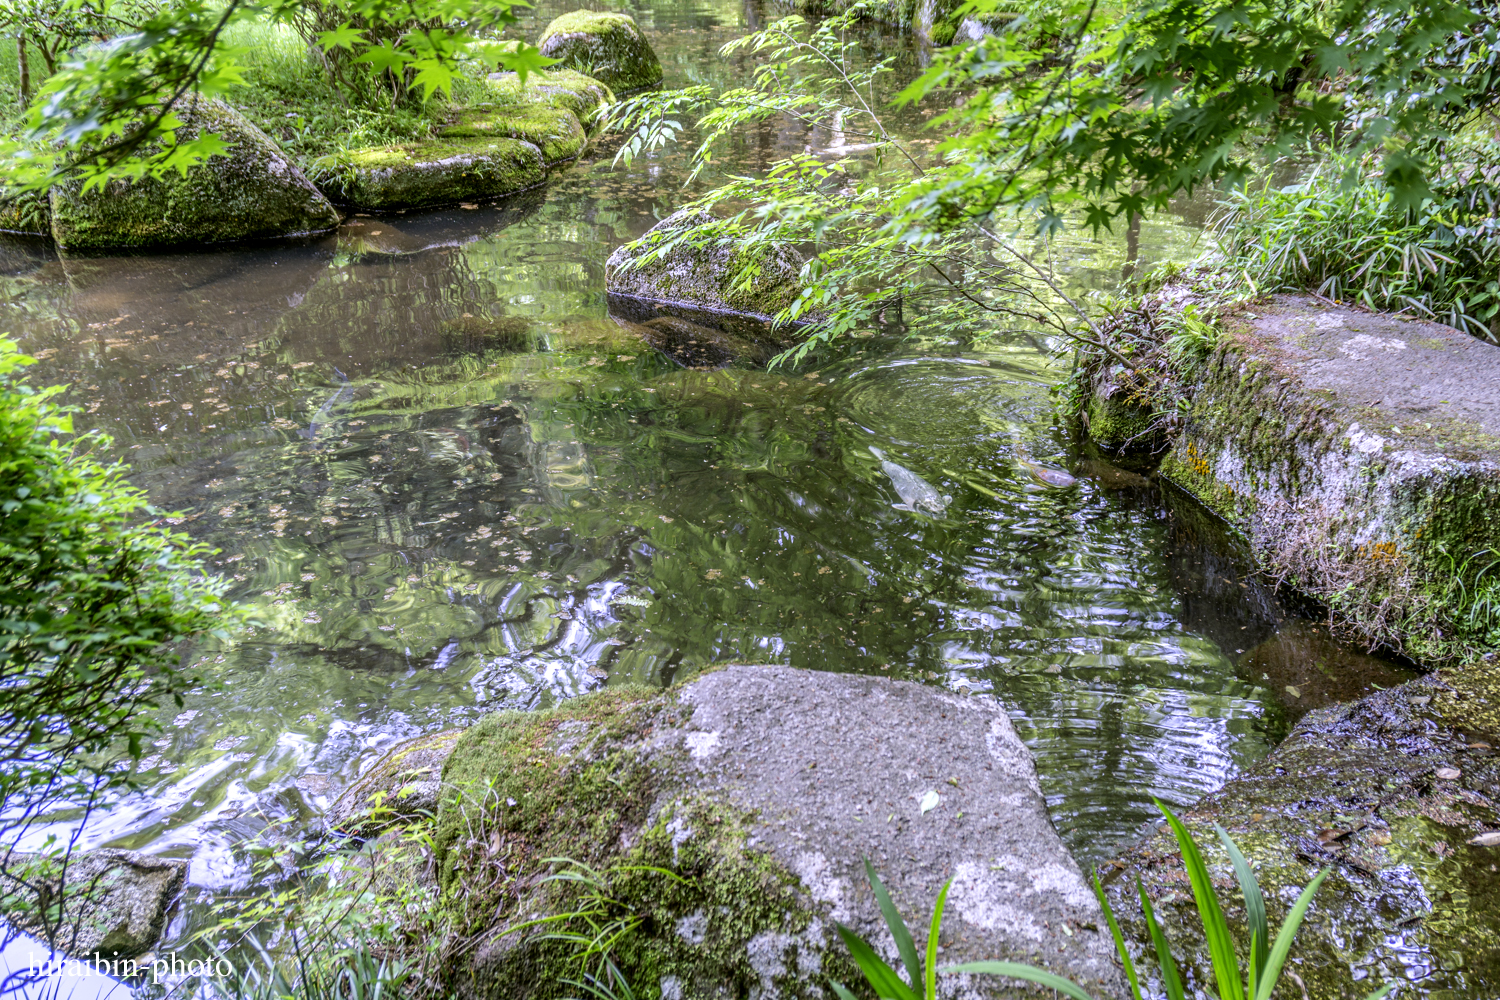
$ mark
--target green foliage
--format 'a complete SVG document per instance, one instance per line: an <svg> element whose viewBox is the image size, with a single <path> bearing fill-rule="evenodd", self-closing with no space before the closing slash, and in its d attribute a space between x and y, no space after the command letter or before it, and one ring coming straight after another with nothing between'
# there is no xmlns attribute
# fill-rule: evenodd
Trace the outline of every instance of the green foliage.
<svg viewBox="0 0 1500 1000"><path fill-rule="evenodd" d="M0 644L0 683L6 694L0 718L0 795L11 807L67 778L83 779L108 766L91 758L123 739L134 756L153 727L141 710L164 700L177 700L196 679L180 670L174 642L220 630L227 616L222 603L223 581L203 576L201 563L211 550L164 526L142 492L127 485L124 466L100 464L89 452L108 446L108 439L96 434L72 437L70 416L54 399L62 388L35 390L15 376L30 359L18 354L12 341L0 341Z"/></svg>
<svg viewBox="0 0 1500 1000"><path fill-rule="evenodd" d="M1156 802L1172 829L1187 869L1207 942L1220 1000L1268 1000L1278 982L1294 938L1327 871L1320 872L1299 895L1269 948L1270 932L1263 898L1251 867L1225 830L1215 827L1228 853L1239 883L1251 938L1248 959L1241 965L1224 912L1214 892L1208 868L1190 832L1167 807ZM911 934L868 860L866 872L907 974L906 982L876 954L872 946L840 924L839 933L880 1000L936 1000L936 972L993 975L1035 983L1076 1000L1093 1000L1088 993L1067 979L1029 964L998 961L978 961L937 968L935 960L943 907L951 882L940 891L928 931L925 964L919 961ZM1143 886L1136 885L1168 1000L1186 1000L1183 983ZM1134 1000L1143 1000L1143 990L1131 952L1097 877L1094 885ZM831 984L841 1000L855 1000L854 995L840 983ZM1394 988L1388 985L1365 999L1379 1000Z"/></svg>
<svg viewBox="0 0 1500 1000"><path fill-rule="evenodd" d="M244 80L249 50L232 42L237 29L254 24L292 27L309 43L344 103L359 107L416 108L439 96L451 95L466 69L502 67L524 75L549 63L534 47L495 41L494 32L514 21L513 0L280 0L255 5L244 0L181 0L165 6L120 12L95 43L73 49L41 87L25 118L21 135L0 143L10 191L45 189L63 178L81 177L92 187L115 177L160 176L172 170L183 172L224 150L220 137L206 132L189 141L177 141L179 103L193 95L223 97Z"/></svg>
<svg viewBox="0 0 1500 1000"><path fill-rule="evenodd" d="M1496 342L1500 332L1500 287L1495 274L1500 262L1500 185L1500 144L1488 139L1465 142L1439 170L1429 198L1414 212L1400 206L1397 191L1376 173L1374 159L1330 154L1299 182L1278 188L1268 184L1235 195L1234 209L1219 226L1219 244L1228 264L1260 291L1309 288L1333 300L1355 300L1374 310L1415 313Z"/></svg>

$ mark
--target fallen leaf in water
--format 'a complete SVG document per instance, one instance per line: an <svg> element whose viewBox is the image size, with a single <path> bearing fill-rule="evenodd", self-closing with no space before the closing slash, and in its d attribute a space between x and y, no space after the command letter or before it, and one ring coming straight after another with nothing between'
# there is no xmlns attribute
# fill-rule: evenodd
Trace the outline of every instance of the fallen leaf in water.
<svg viewBox="0 0 1500 1000"><path fill-rule="evenodd" d="M1460 778L1462 773L1460 769L1451 767L1440 767L1435 772L1435 776L1441 780L1456 780Z"/></svg>
<svg viewBox="0 0 1500 1000"><path fill-rule="evenodd" d="M468 203L461 203L460 207L465 210L474 210L480 207L476 204Z"/></svg>
<svg viewBox="0 0 1500 1000"><path fill-rule="evenodd" d="M1319 843L1324 845L1338 841L1348 836L1351 831L1347 830L1327 829L1322 829L1317 832L1316 837Z"/></svg>
<svg viewBox="0 0 1500 1000"><path fill-rule="evenodd" d="M1500 831L1491 831L1477 836L1471 839L1467 842L1469 845L1487 847L1500 846Z"/></svg>
<svg viewBox="0 0 1500 1000"><path fill-rule="evenodd" d="M1391 834L1385 830L1377 830L1372 833L1369 838L1369 843L1374 846L1384 846L1390 843L1392 839Z"/></svg>
<svg viewBox="0 0 1500 1000"><path fill-rule="evenodd" d="M1291 685L1287 685L1284 690L1295 699L1300 698L1300 690L1296 687Z"/></svg>
<svg viewBox="0 0 1500 1000"><path fill-rule="evenodd" d="M1477 749L1488 750L1493 748L1489 743L1481 742L1476 742L1467 744L1467 749L1473 750Z"/></svg>
<svg viewBox="0 0 1500 1000"><path fill-rule="evenodd" d="M920 810L923 815L938 806L941 800L937 790L930 790L925 793L920 802Z"/></svg>
<svg viewBox="0 0 1500 1000"><path fill-rule="evenodd" d="M709 580L713 580L722 576L722 571L718 569L710 569L705 574L705 578Z"/></svg>

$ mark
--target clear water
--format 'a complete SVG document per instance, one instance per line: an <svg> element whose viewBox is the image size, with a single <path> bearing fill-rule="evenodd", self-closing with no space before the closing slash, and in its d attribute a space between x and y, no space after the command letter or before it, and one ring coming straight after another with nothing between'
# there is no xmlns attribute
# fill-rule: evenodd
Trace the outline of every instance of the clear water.
<svg viewBox="0 0 1500 1000"><path fill-rule="evenodd" d="M311 819L379 748L422 731L460 725L497 708L533 708L610 683L666 684L716 662L766 662L922 680L1002 697L1033 751L1060 831L1085 856L1098 856L1151 815L1150 796L1187 804L1266 752L1305 708L1394 681L1394 667L1345 649L1277 604L1210 520L1163 485L1085 455L1057 421L1050 389L1065 372L1038 341L1020 336L977 351L874 339L813 371L683 368L607 316L603 259L685 201L679 153L612 170L609 144L542 191L491 207L353 220L335 237L311 246L69 261L20 244L0 249L0 325L40 359L37 382L67 382L87 424L107 430L157 504L181 512L181 527L223 549L218 562L260 623L233 648L198 655L216 685L163 717L166 730L142 766L151 787L93 821L86 839L190 858L197 892L241 885L248 869L235 846L274 819ZM675 82L732 82L746 71L714 53L767 14L750 6L662 2L639 14ZM871 445L953 496L943 518L902 511ZM1109 286L1124 259L1121 244L1077 239L1059 250L1059 268L1080 285ZM753 167L804 145L806 134L781 125L746 135L730 167ZM1039 461L1075 472L1073 490L1042 489L1014 465L1013 430ZM1196 231L1165 220L1141 234L1146 259L1186 251Z"/></svg>

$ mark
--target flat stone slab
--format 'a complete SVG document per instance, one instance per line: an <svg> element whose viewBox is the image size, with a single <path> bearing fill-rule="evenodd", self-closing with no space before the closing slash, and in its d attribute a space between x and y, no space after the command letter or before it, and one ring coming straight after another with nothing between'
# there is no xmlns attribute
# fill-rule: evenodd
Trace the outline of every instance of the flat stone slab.
<svg viewBox="0 0 1500 1000"><path fill-rule="evenodd" d="M640 930L620 943L614 956L635 987L668 997L831 998L830 978L863 987L834 925L850 926L896 963L898 959L865 875L866 858L876 867L921 947L937 894L952 879L940 944L941 964L994 958L1030 962L1074 979L1100 998L1124 995L1100 910L1087 881L1052 826L1031 759L1000 704L907 682L769 666L730 666L665 691L610 689L566 702L551 711L492 715L462 735L442 771L443 791L434 838L441 907L467 914L476 942L444 985L468 997L552 997L568 966L567 948L516 927L576 905L565 884L547 878L566 857L604 878L619 908L641 916ZM1019 987L991 977L947 976L943 996L1012 997ZM500 864L508 881L493 881Z"/></svg>
<svg viewBox="0 0 1500 1000"><path fill-rule="evenodd" d="M1500 348L1442 325L1333 306L1308 296L1278 296L1228 320L1185 424L1162 468L1163 475L1198 497L1247 535L1261 565L1321 601L1368 639L1430 664L1453 662L1500 646L1500 616L1485 610L1486 593L1500 599L1500 582L1483 570L1500 550Z"/></svg>

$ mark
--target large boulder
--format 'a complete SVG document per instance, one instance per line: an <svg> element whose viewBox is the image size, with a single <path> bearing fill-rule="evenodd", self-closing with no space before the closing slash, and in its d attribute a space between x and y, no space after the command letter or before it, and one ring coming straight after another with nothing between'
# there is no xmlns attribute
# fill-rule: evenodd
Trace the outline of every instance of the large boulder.
<svg viewBox="0 0 1500 1000"><path fill-rule="evenodd" d="M103 188L85 191L79 181L53 187L51 194L51 232L59 247L70 251L161 247L300 237L332 231L340 223L336 210L271 138L235 110L222 102L200 100L178 111L185 124L177 132L181 140L192 140L205 130L219 136L227 146L225 155L215 156L182 174L171 172L162 177L109 181Z"/></svg>
<svg viewBox="0 0 1500 1000"><path fill-rule="evenodd" d="M1492 656L1345 704L1310 712L1272 754L1181 815L1203 850L1222 901L1238 898L1231 863L1212 826L1225 826L1254 867L1275 927L1301 890L1322 869L1330 872L1309 912L1286 966L1299 980L1285 982L1276 995L1322 1000L1366 997L1386 983L1399 984L1403 999L1488 1000L1500 995L1500 713L1500 663ZM1138 940L1147 939L1135 882L1140 878L1179 958L1199 984L1212 981L1208 951L1176 842L1167 831L1157 831L1107 865L1106 887L1117 913ZM1243 957L1248 939L1241 907L1226 910Z"/></svg>
<svg viewBox="0 0 1500 1000"><path fill-rule="evenodd" d="M1500 576L1491 565L1500 549L1500 348L1439 324L1365 312L1305 296L1279 296L1225 319L1217 347L1199 375L1190 408L1161 471L1245 534L1261 567L1322 602L1372 643L1385 643L1418 661L1437 666L1500 645Z"/></svg>
<svg viewBox="0 0 1500 1000"><path fill-rule="evenodd" d="M443 908L479 942L449 972L447 987L474 998L563 997L576 973L574 947L545 933L584 926L520 927L527 922L597 904L583 881L547 879L559 869L592 879L614 917L638 923L613 946L613 958L640 994L668 997L831 997L829 978L860 985L834 924L846 925L895 955L864 873L865 858L875 866L921 944L937 893L952 880L941 937L942 962L1004 958L1036 963L1077 980L1099 997L1123 994L1097 900L1052 826L1029 753L1014 733L1004 708L986 697L962 697L913 683L768 666L732 666L664 693L615 688L564 703L552 711L492 715L464 734L444 768L434 859ZM952 977L967 997L1015 996L1016 988L992 979Z"/></svg>
<svg viewBox="0 0 1500 1000"><path fill-rule="evenodd" d="M38 909L55 905L61 890L64 900L62 925L57 929L56 948L75 957L135 958L151 950L161 935L169 908L182 891L188 868L187 861L155 857L128 850L108 848L76 853L67 859L64 879L59 859L11 852L0 866L0 883L7 901L21 907L8 915L21 929L41 936L45 932L38 919ZM43 899L38 900L35 889L40 885Z"/></svg>
<svg viewBox="0 0 1500 1000"><path fill-rule="evenodd" d="M716 220L706 212L682 210L664 219L637 241L618 247L608 258L604 272L612 311L639 323L661 313L721 328L742 336L764 336L772 333L772 317L794 301L802 289L800 274L804 261L794 248L783 244L746 243L727 235L693 243L681 238L699 227L713 224ZM752 274L748 284L737 280L748 271Z"/></svg>
<svg viewBox="0 0 1500 1000"><path fill-rule="evenodd" d="M556 17L542 33L538 46L543 56L560 60L563 65L595 78L617 91L630 91L655 85L663 79L662 67L655 53L632 17L622 13L579 10Z"/></svg>
<svg viewBox="0 0 1500 1000"><path fill-rule="evenodd" d="M551 70L529 75L523 87L515 74L494 74L488 81L488 98L462 109L431 139L358 149L320 159L313 167L314 176L335 201L363 211L392 211L506 197L544 183L549 170L576 159L586 149L590 132L584 122L597 129L596 110L613 97L606 85L570 70Z"/></svg>

